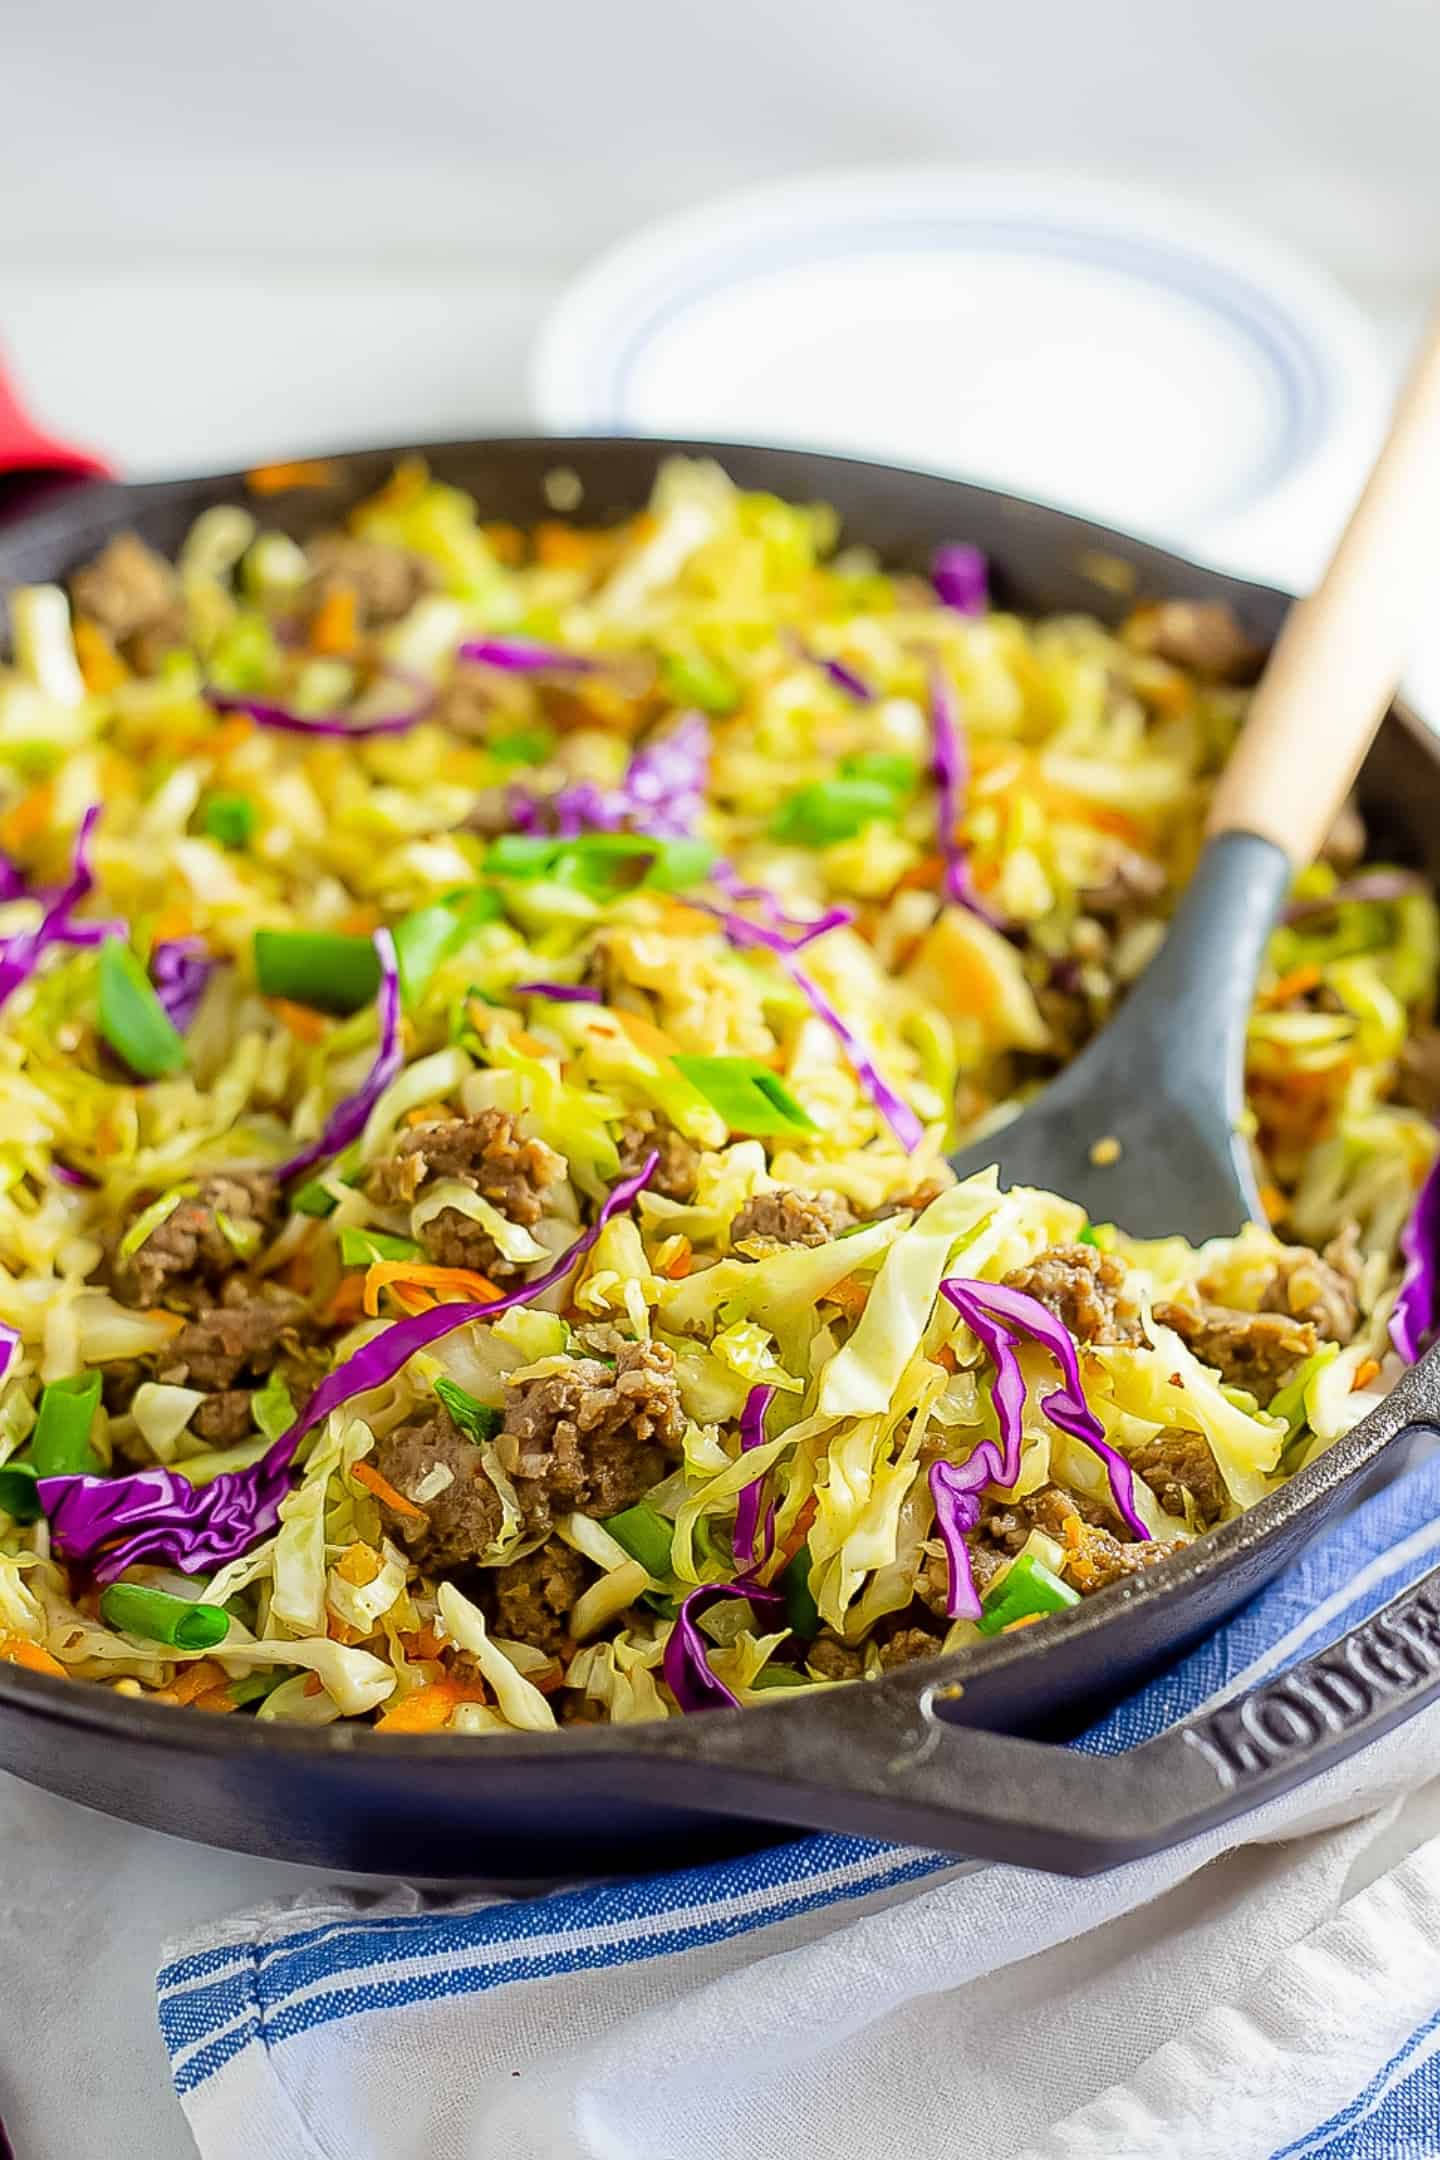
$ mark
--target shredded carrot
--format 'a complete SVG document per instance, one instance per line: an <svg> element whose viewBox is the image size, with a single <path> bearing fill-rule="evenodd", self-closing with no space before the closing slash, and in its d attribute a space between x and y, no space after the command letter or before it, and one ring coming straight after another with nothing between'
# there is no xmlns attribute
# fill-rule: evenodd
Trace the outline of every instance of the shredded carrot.
<svg viewBox="0 0 1440 2160"><path fill-rule="evenodd" d="M344 656L354 651L359 635L359 619L357 598L353 588L344 584L336 584L328 590L310 625L308 644L313 653L326 656Z"/></svg>
<svg viewBox="0 0 1440 2160"><path fill-rule="evenodd" d="M58 1677L66 1677L65 1668L42 1646L24 1637L7 1634L0 1637L0 1661L12 1663L33 1671L42 1672Z"/></svg>
<svg viewBox="0 0 1440 2160"><path fill-rule="evenodd" d="M248 715L236 714L226 717L209 736L207 745L215 759L222 760L248 740L255 733L256 724Z"/></svg>
<svg viewBox="0 0 1440 2160"><path fill-rule="evenodd" d="M155 943L189 937L195 933L195 918L192 910L185 904L173 903L161 909L154 920L152 933Z"/></svg>
<svg viewBox="0 0 1440 2160"><path fill-rule="evenodd" d="M325 460L275 461L253 469L246 475L247 485L253 494L270 495L302 488L328 488L338 484L339 470L333 462Z"/></svg>
<svg viewBox="0 0 1440 2160"><path fill-rule="evenodd" d="M422 1289L392 1286L390 1293L406 1315L413 1316L419 1313L432 1310L442 1301L433 1293Z"/></svg>
<svg viewBox="0 0 1440 2160"><path fill-rule="evenodd" d="M366 1639L365 1632L347 1621L327 1606L326 1611L326 1633L328 1638L348 1647L356 1646Z"/></svg>
<svg viewBox="0 0 1440 2160"><path fill-rule="evenodd" d="M533 1058L551 1058L556 1054L553 1048L523 1029L517 1029L512 1032L508 1039L513 1046L524 1054Z"/></svg>
<svg viewBox="0 0 1440 2160"><path fill-rule="evenodd" d="M662 1271L670 1280L683 1280L691 1273L693 1264L693 1249L689 1238L681 1234L666 1242L675 1248L664 1261Z"/></svg>
<svg viewBox="0 0 1440 2160"><path fill-rule="evenodd" d="M1292 969L1278 978L1263 995L1263 1003L1269 1007L1278 1007L1317 987L1322 981L1321 969L1314 964L1306 963Z"/></svg>
<svg viewBox="0 0 1440 2160"><path fill-rule="evenodd" d="M154 1699L180 1705L192 1704L197 1698L214 1689L228 1686L228 1678L218 1663L207 1658L181 1668L169 1686L157 1692Z"/></svg>
<svg viewBox="0 0 1440 2160"><path fill-rule="evenodd" d="M447 1646L446 1638L440 1635L431 1624L427 1624L418 1629L401 1635L398 1639L407 1657L412 1660L429 1661L438 1659Z"/></svg>
<svg viewBox="0 0 1440 2160"><path fill-rule="evenodd" d="M534 534L534 546L537 561L545 568L588 569L594 559L597 536L562 523L546 521L538 525Z"/></svg>
<svg viewBox="0 0 1440 2160"><path fill-rule="evenodd" d="M1367 1388L1380 1372L1380 1361L1372 1357L1363 1360L1356 1370L1351 1389L1352 1393Z"/></svg>
<svg viewBox="0 0 1440 2160"><path fill-rule="evenodd" d="M780 1545L780 1567L787 1566L804 1544L818 1511L818 1499L813 1494L804 1502L795 1522Z"/></svg>
<svg viewBox="0 0 1440 2160"><path fill-rule="evenodd" d="M1033 1612L1019 1616L1014 1620L1001 1627L1000 1633L1010 1633L1034 1624L1046 1616L1041 1613Z"/></svg>
<svg viewBox="0 0 1440 2160"><path fill-rule="evenodd" d="M375 1731L422 1733L442 1730L459 1704L463 1702L484 1702L489 1700L482 1683L462 1680L454 1675L426 1684L407 1696L392 1709L386 1711L376 1720Z"/></svg>
<svg viewBox="0 0 1440 2160"><path fill-rule="evenodd" d="M417 1520L427 1520L424 1510L405 1497L368 1462L360 1460L351 1467L350 1475L378 1499L397 1512Z"/></svg>
<svg viewBox="0 0 1440 2160"><path fill-rule="evenodd" d="M637 1047L663 1058L669 1058L675 1054L680 1046L668 1033L644 1017L621 1009L613 1011L613 1017L623 1031Z"/></svg>
<svg viewBox="0 0 1440 2160"><path fill-rule="evenodd" d="M1282 1219L1286 1212L1288 1203L1283 1192L1273 1184L1266 1184L1261 1190L1260 1198L1268 1221L1274 1223Z"/></svg>
<svg viewBox="0 0 1440 2160"><path fill-rule="evenodd" d="M345 1277L339 1285L326 1309L324 1318L333 1324L349 1323L359 1318L364 1310L364 1278L356 1274Z"/></svg>
<svg viewBox="0 0 1440 2160"><path fill-rule="evenodd" d="M296 1251L277 1273L276 1279L286 1287L303 1296L308 1296L314 1285L314 1256L309 1250Z"/></svg>
<svg viewBox="0 0 1440 2160"><path fill-rule="evenodd" d="M565 1665L558 1661L525 1675L540 1693L547 1696L556 1692L565 1684ZM574 1647L573 1642L566 1654L567 1658L573 1654Z"/></svg>
<svg viewBox="0 0 1440 2160"><path fill-rule="evenodd" d="M317 1044L323 1042L329 1033L331 1024L325 1016L311 1008L282 997L274 997L266 1000L271 1010L293 1036L305 1044Z"/></svg>
<svg viewBox="0 0 1440 2160"><path fill-rule="evenodd" d="M444 1104L432 1101L418 1106L404 1113L403 1122L412 1127L448 1121L453 1114Z"/></svg>
<svg viewBox="0 0 1440 2160"><path fill-rule="evenodd" d="M524 561L526 547L525 536L517 526L501 522L494 522L481 526L481 532L497 561L508 567L517 567Z"/></svg>
<svg viewBox="0 0 1440 2160"><path fill-rule="evenodd" d="M168 1335L177 1334L187 1324L183 1316L164 1308L149 1308L144 1310L143 1317L147 1320L162 1327Z"/></svg>
<svg viewBox="0 0 1440 2160"><path fill-rule="evenodd" d="M359 904L339 920L338 929L346 935L369 935L379 927L382 919L380 910L371 904Z"/></svg>
<svg viewBox="0 0 1440 2160"><path fill-rule="evenodd" d="M377 1316L379 1291L387 1285L400 1284L423 1286L450 1293L452 1299L491 1301L502 1294L489 1279L474 1270L436 1266L410 1261L380 1261L372 1264L366 1271L364 1290L364 1310L371 1316Z"/></svg>
<svg viewBox="0 0 1440 2160"><path fill-rule="evenodd" d="M934 1354L934 1361L941 1365L947 1372L954 1374L958 1369L958 1363L953 1348L948 1343L940 1345Z"/></svg>
<svg viewBox="0 0 1440 2160"><path fill-rule="evenodd" d="M868 1304L869 1288L856 1276L850 1274L821 1294L824 1301L837 1305L847 1317L858 1318Z"/></svg>
<svg viewBox="0 0 1440 2160"><path fill-rule="evenodd" d="M305 1681L302 1692L306 1697L314 1697L321 1693L323 1688L323 1681L318 1673L312 1672Z"/></svg>
<svg viewBox="0 0 1440 2160"><path fill-rule="evenodd" d="M362 1587L374 1581L381 1571L380 1560L374 1549L361 1541L356 1541L348 1546L335 1565L335 1571L345 1581L356 1587Z"/></svg>
<svg viewBox="0 0 1440 2160"><path fill-rule="evenodd" d="M228 1684L212 1689L194 1698L193 1707L201 1711L219 1714L235 1712L238 1707Z"/></svg>
<svg viewBox="0 0 1440 2160"><path fill-rule="evenodd" d="M29 791L0 821L0 842L8 850L16 850L43 834L51 821L55 800L54 783L47 781Z"/></svg>
<svg viewBox="0 0 1440 2160"><path fill-rule="evenodd" d="M73 623L73 640L77 659L86 688L93 694L103 695L116 688L127 680L129 672L104 631L96 624L79 616Z"/></svg>

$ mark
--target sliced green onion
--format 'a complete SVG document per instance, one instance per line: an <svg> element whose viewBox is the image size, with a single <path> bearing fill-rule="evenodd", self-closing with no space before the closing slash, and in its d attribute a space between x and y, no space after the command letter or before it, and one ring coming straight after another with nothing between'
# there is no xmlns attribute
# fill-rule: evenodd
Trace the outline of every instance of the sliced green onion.
<svg viewBox="0 0 1440 2160"><path fill-rule="evenodd" d="M120 1240L117 1250L120 1260L127 1260L135 1254L154 1231L164 1223L184 1199L198 1190L198 1185L191 1181L175 1187L142 1210Z"/></svg>
<svg viewBox="0 0 1440 2160"><path fill-rule="evenodd" d="M382 1261L407 1261L422 1258L422 1247L413 1240L368 1229L346 1226L340 1232L340 1252L342 1263L347 1266L367 1265Z"/></svg>
<svg viewBox="0 0 1440 2160"><path fill-rule="evenodd" d="M1077 1242L1094 1248L1098 1249L1097 1241L1091 1226L1087 1223L1078 1234Z"/></svg>
<svg viewBox="0 0 1440 2160"><path fill-rule="evenodd" d="M185 1063L185 1043L168 1016L134 951L116 937L102 944L99 960L98 1018L100 1031L107 1043L132 1071L145 1078L155 1079L178 1070Z"/></svg>
<svg viewBox="0 0 1440 2160"><path fill-rule="evenodd" d="M800 1548L776 1579L784 1598L787 1623L791 1631L804 1640L813 1640L819 1631L821 1623L818 1607L809 1587L809 1575L814 1561L807 1541Z"/></svg>
<svg viewBox="0 0 1440 2160"><path fill-rule="evenodd" d="M672 1062L725 1119L732 1131L750 1134L782 1134L816 1130L815 1124L782 1081L766 1066L747 1058L677 1055Z"/></svg>
<svg viewBox="0 0 1440 2160"><path fill-rule="evenodd" d="M720 663L701 653L666 655L661 663L661 679L665 691L675 703L699 708L709 714L722 715L733 711L740 701L741 689L735 677Z"/></svg>
<svg viewBox="0 0 1440 2160"><path fill-rule="evenodd" d="M0 1467L0 1509L18 1523L29 1523L39 1519L42 1512L35 1489L38 1474L30 1461L12 1461Z"/></svg>
<svg viewBox="0 0 1440 2160"><path fill-rule="evenodd" d="M380 962L371 938L328 933L261 930L254 934L254 963L259 987L263 995L282 998L341 1016L354 1012L374 1000L380 981Z"/></svg>
<svg viewBox="0 0 1440 2160"><path fill-rule="evenodd" d="M455 910L441 902L436 902L406 916L395 925L393 934L402 994L406 1005L412 1007L417 1003L439 964L458 941L461 923Z"/></svg>
<svg viewBox="0 0 1440 2160"><path fill-rule="evenodd" d="M755 1691L778 1690L808 1687L815 1684L807 1676L788 1666L769 1663L758 1671L750 1685Z"/></svg>
<svg viewBox="0 0 1440 2160"><path fill-rule="evenodd" d="M242 795L231 793L216 793L207 797L201 807L201 828L204 834L228 849L237 850L246 848L253 837L258 821L258 809L254 802Z"/></svg>
<svg viewBox="0 0 1440 2160"><path fill-rule="evenodd" d="M282 1374L276 1370L269 1376L262 1387L252 1395L251 1413L256 1426L267 1441L274 1442L294 1423L296 1408L288 1385Z"/></svg>
<svg viewBox="0 0 1440 2160"><path fill-rule="evenodd" d="M101 1466L88 1440L101 1393L102 1375L96 1370L51 1382L43 1388L29 1452L37 1477L92 1474Z"/></svg>
<svg viewBox="0 0 1440 2160"><path fill-rule="evenodd" d="M100 1616L107 1626L184 1650L208 1650L221 1644L230 1630L230 1616L219 1606L180 1599L164 1591L133 1584L119 1583L108 1586L100 1596Z"/></svg>
<svg viewBox="0 0 1440 2160"><path fill-rule="evenodd" d="M895 818L899 805L895 788L873 779L837 778L804 786L789 797L771 824L771 835L778 840L820 848L855 836L874 820Z"/></svg>
<svg viewBox="0 0 1440 2160"><path fill-rule="evenodd" d="M289 1203L292 1210L309 1216L322 1218L332 1213L339 1203L320 1179L312 1179L303 1185L292 1195Z"/></svg>
<svg viewBox="0 0 1440 2160"><path fill-rule="evenodd" d="M531 765L543 763L549 758L555 746L555 736L547 729L536 727L517 729L489 740L485 746L491 755L499 762L506 765Z"/></svg>
<svg viewBox="0 0 1440 2160"><path fill-rule="evenodd" d="M256 1671L229 1682L229 1691L232 1699L239 1707L264 1699L285 1679L293 1676L300 1668L289 1669L281 1667L263 1671Z"/></svg>
<svg viewBox="0 0 1440 2160"><path fill-rule="evenodd" d="M502 1423L502 1412L480 1402L461 1386L443 1375L433 1382L433 1391L459 1429L477 1445L492 1439Z"/></svg>
<svg viewBox="0 0 1440 2160"><path fill-rule="evenodd" d="M980 1635L994 1635L1024 1617L1058 1612L1080 1602L1080 1594L1063 1581L1031 1553L1021 1552L991 1593L982 1600L982 1616L976 1624Z"/></svg>
<svg viewBox="0 0 1440 2160"><path fill-rule="evenodd" d="M673 1525L655 1509L643 1501L604 1520L602 1525L628 1553L643 1566L652 1577L663 1581L671 1574Z"/></svg>
<svg viewBox="0 0 1440 2160"><path fill-rule="evenodd" d="M701 840L667 839L633 833L591 833L570 839L518 834L503 835L492 842L485 859L485 869L502 877L551 880L600 900L640 886L673 892L703 880L714 860L714 850Z"/></svg>
<svg viewBox="0 0 1440 2160"><path fill-rule="evenodd" d="M840 777L875 783L898 795L912 794L918 784L919 772L915 761L903 753L876 751L857 753L842 759L839 769Z"/></svg>

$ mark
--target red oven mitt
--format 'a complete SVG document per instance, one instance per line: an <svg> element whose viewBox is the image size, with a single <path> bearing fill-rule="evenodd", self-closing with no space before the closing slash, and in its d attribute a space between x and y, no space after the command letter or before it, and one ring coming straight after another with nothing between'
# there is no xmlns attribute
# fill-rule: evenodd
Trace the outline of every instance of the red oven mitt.
<svg viewBox="0 0 1440 2160"><path fill-rule="evenodd" d="M37 427L23 409L0 356L0 476L23 472L63 474L99 478L109 477L113 469L96 454L66 444Z"/></svg>

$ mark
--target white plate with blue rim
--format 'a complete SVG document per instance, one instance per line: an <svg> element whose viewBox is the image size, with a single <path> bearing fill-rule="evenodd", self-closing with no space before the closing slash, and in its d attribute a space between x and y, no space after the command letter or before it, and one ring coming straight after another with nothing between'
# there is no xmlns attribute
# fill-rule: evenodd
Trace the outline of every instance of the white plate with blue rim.
<svg viewBox="0 0 1440 2160"><path fill-rule="evenodd" d="M560 299L544 327L532 368L533 403L541 425L558 433L651 434L806 446L946 472L1056 504L1277 579L1308 577L1354 492L1383 425L1385 379L1366 319L1323 275L1263 240L1182 204L1069 176L935 167L826 175L728 198L657 224L600 258Z"/></svg>

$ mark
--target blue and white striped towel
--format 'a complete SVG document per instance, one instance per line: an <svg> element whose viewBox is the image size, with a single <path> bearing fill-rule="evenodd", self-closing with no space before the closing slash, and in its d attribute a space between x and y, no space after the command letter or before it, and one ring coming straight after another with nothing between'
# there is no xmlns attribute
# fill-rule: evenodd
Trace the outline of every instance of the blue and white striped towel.
<svg viewBox="0 0 1440 2160"><path fill-rule="evenodd" d="M1440 1708L1242 1823L1082 1885L839 1837L814 1837L723 1865L522 1901L327 1898L246 1914L172 1949L158 1978L160 2019L177 2087L204 2160L448 2160L494 2154L509 2160L807 2160L1390 2160L1440 2154L1440 1836L1409 1850L1392 1821L1400 1802L1440 1777ZM1365 1505L1217 1636L1108 1718L1082 1745L1116 1751L1329 1640L1440 1561L1440 1461L1429 1462ZM1440 1784L1407 1807L1407 1821L1440 1804Z"/></svg>

